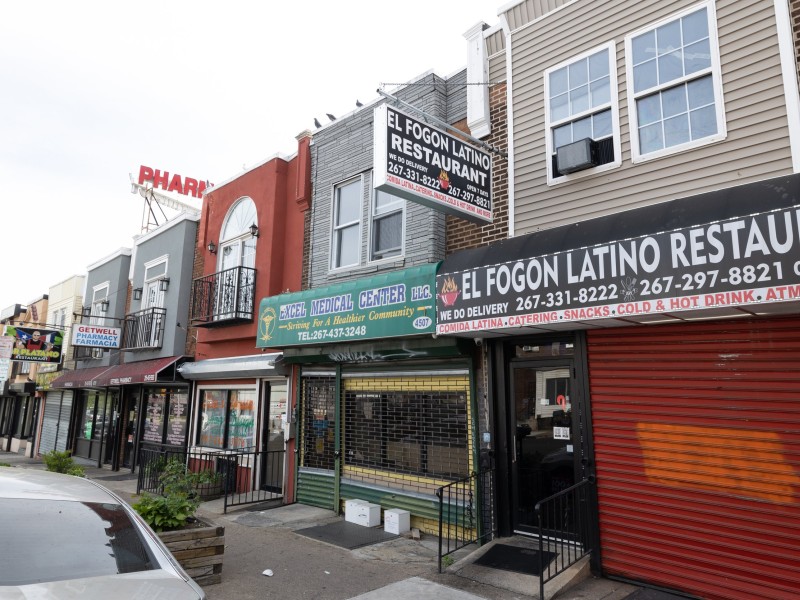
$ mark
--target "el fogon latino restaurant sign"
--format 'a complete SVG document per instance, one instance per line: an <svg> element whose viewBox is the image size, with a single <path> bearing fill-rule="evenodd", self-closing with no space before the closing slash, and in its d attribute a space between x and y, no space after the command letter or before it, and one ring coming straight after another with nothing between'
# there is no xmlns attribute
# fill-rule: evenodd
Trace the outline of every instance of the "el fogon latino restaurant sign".
<svg viewBox="0 0 800 600"><path fill-rule="evenodd" d="M457 138L412 117L383 103L374 110L374 188L435 209L479 223L492 223L491 181L492 167L491 155Z"/></svg>
<svg viewBox="0 0 800 600"><path fill-rule="evenodd" d="M509 261L474 269L437 275L437 334L448 334L632 316L796 300L800 300L800 209L789 208L551 254Z"/></svg>

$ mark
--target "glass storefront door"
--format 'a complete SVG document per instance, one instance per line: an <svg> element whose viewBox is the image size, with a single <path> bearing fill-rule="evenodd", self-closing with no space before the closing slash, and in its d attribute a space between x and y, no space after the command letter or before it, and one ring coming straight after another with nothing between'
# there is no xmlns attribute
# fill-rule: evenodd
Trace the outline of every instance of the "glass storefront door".
<svg viewBox="0 0 800 600"><path fill-rule="evenodd" d="M100 461L102 455L103 462L110 462L113 454L113 448L110 444L113 437L116 414L118 407L118 395L112 392L88 390L81 390L78 405L78 429L76 433L75 456Z"/></svg>
<svg viewBox="0 0 800 600"><path fill-rule="evenodd" d="M511 366L512 382L511 392L513 404L515 429L512 433L513 439L512 469L513 521L514 530L523 533L534 533L538 526L535 506L537 502L574 484L575 476L571 394L574 387L571 363L558 364L520 364Z"/></svg>

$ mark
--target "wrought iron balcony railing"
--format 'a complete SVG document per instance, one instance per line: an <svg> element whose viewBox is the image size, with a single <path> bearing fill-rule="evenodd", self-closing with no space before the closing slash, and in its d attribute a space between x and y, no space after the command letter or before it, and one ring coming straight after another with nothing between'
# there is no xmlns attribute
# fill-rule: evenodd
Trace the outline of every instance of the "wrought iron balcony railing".
<svg viewBox="0 0 800 600"><path fill-rule="evenodd" d="M162 348L163 338L167 309L154 307L126 315L125 319L122 348L128 350Z"/></svg>
<svg viewBox="0 0 800 600"><path fill-rule="evenodd" d="M193 280L193 287L191 317L192 325L203 327L211 327L232 322L253 321L256 270L248 267L235 267Z"/></svg>

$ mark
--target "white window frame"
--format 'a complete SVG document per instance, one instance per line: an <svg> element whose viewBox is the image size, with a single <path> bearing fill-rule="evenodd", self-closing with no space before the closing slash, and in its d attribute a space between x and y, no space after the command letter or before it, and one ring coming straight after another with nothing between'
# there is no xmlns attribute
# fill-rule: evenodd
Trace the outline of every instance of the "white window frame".
<svg viewBox="0 0 800 600"><path fill-rule="evenodd" d="M617 60L616 43L612 40L551 67L544 72L545 130L547 174L547 185L557 185L620 167L622 163L621 150L619 116L619 91L617 77ZM553 130L557 127L584 117L599 113L607 109L611 110L613 148L614 148L614 161L575 173L554 176L552 158L555 152L553 140ZM551 121L549 80L551 73L604 50L608 53L610 99L608 103L584 111L556 121Z"/></svg>
<svg viewBox="0 0 800 600"><path fill-rule="evenodd" d="M343 181L333 186L331 197L331 206L330 271L342 271L358 267L361 263L362 257L363 233L363 211L365 178L363 174L359 175ZM355 182L359 182L360 187L359 198L359 206L358 219L344 224L336 224L336 218L337 198L338 190ZM356 226L358 231L358 237L357 258L355 262L345 265L338 264L339 260L337 249L338 231L354 226Z"/></svg>
<svg viewBox="0 0 800 600"><path fill-rule="evenodd" d="M371 195L369 225L368 248L369 260L374 263L388 261L394 261L403 259L405 251L406 215L406 208L407 204L404 199L388 192L382 192L396 199L396 203L391 204L398 204L400 208L394 208L383 213L377 214L377 199L380 192L372 188ZM374 253L374 238L376 230L375 223L379 220L400 212L401 217L400 248L398 253L383 257L376 257Z"/></svg>
<svg viewBox="0 0 800 600"><path fill-rule="evenodd" d="M200 442L202 422L198 422L201 418L201 409L202 405L203 391L223 391L230 392L231 390L252 391L255 397L254 406L254 442L257 448L261 449L260 431L261 423L261 403L259 395L258 385L248 384L236 385L238 384L223 384L213 385L198 386L196 393L195 400L198 411L192 418L186 427L191 427L189 438L191 447L203 450L208 450L217 451L230 449L222 449L211 446L201 446ZM229 399L229 393L226 398L226 424L228 423L230 406L227 402ZM227 437L227 430L225 430L223 437ZM191 403L191 397L189 401Z"/></svg>
<svg viewBox="0 0 800 600"><path fill-rule="evenodd" d="M93 287L92 298L90 324L97 325L102 325L106 324L106 320L105 313L101 313L100 309L100 305L103 300L109 301L109 308L108 310L110 313L111 309L109 294L110 288L110 281L106 281Z"/></svg>
<svg viewBox="0 0 800 600"><path fill-rule="evenodd" d="M714 2L702 2L632 33L625 38L627 94L632 162L639 163L687 151L721 141L727 137L720 62L717 20ZM712 79L717 127L717 133L703 138L672 146L644 154L640 153L637 100L704 77L711 74ZM711 57L711 67L670 81L664 84L659 84L637 93L634 89L633 39L702 9L707 11L709 46Z"/></svg>
<svg viewBox="0 0 800 600"><path fill-rule="evenodd" d="M141 304L141 308L165 308L165 292L159 289L160 286L158 282L162 279L167 277L168 271L168 254L162 256L147 262L143 265L144 270L143 275L143 287L144 289ZM163 264L163 273L152 276L148 276L148 271ZM149 290L154 288L155 294L153 303L149 303Z"/></svg>

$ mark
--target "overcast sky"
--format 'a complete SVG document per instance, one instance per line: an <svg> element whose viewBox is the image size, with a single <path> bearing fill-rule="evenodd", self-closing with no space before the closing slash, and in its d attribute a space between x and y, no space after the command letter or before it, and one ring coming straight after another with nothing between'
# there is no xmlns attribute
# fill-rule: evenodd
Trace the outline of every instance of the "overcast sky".
<svg viewBox="0 0 800 600"><path fill-rule="evenodd" d="M206 1L66 2L62 0L4 3L0 23L0 217L4 253L0 263L0 309L37 300L53 285L85 271L87 266L132 243L132 238L142 230L143 199L130 193L129 175L144 165L197 179L220 183L275 154L292 154L296 149L295 137L305 129L314 129L313 118L327 123L326 112L339 116L354 110L356 98L364 103L376 98L380 84L405 82L430 69L446 76L467 65L464 33L480 20L495 26L497 9L505 3L488 0L406 0L397 3L368 0L277 2Z"/></svg>

